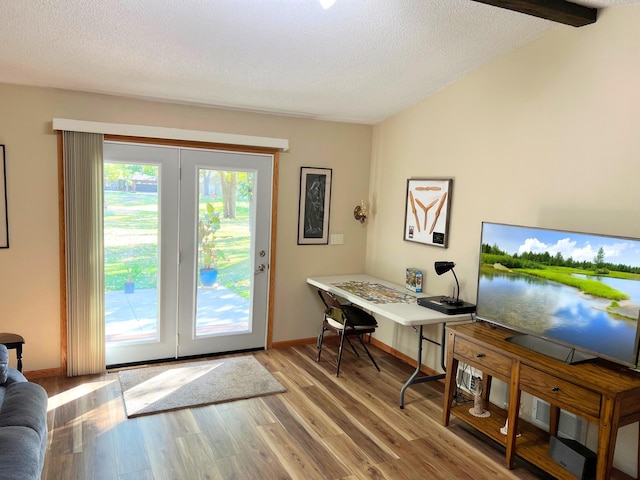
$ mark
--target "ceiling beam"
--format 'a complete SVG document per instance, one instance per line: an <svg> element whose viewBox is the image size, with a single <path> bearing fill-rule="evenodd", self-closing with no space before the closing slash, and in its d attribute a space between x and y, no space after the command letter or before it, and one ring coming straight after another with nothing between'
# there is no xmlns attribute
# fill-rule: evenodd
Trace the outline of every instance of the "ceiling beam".
<svg viewBox="0 0 640 480"><path fill-rule="evenodd" d="M562 0L472 0L477 2L511 10L568 25L578 27L594 23L596 22L598 9L592 8Z"/></svg>

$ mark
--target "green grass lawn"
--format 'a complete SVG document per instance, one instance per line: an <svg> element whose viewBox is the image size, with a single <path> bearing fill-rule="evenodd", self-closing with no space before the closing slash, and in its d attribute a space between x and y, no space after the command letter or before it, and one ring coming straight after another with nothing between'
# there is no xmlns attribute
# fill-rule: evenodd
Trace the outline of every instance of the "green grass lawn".
<svg viewBox="0 0 640 480"><path fill-rule="evenodd" d="M543 278L570 286L578 289L586 294L598 297L617 301L621 300L625 300L629 298L627 294L596 280L592 280L588 278L584 279L572 276L573 272L589 276L591 272L579 269L563 267L549 267L543 270L533 269L513 269L516 271Z"/></svg>
<svg viewBox="0 0 640 480"><path fill-rule="evenodd" d="M157 195L153 193L136 193L105 191L104 233L105 271L105 287L107 291L123 290L125 281L134 276L136 288L157 288L158 236ZM249 281L251 277L249 215L248 202L238 202L235 219L221 218L221 227L217 234L219 239L216 245L225 253L225 261L220 265L218 283L245 298L249 297ZM200 199L200 210L204 211L206 202L212 199ZM222 211L222 201L214 202L216 211Z"/></svg>

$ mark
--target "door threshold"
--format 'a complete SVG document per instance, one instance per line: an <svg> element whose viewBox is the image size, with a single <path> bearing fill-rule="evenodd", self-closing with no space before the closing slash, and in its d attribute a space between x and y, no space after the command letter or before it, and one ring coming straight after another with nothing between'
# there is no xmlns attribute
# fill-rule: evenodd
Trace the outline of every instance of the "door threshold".
<svg viewBox="0 0 640 480"><path fill-rule="evenodd" d="M186 362L203 359L214 358L230 355L246 353L265 350L266 349L262 347L247 349L203 354L172 358L157 359L144 361L107 365L106 367L107 371L119 370L140 367L162 364L166 364Z"/></svg>

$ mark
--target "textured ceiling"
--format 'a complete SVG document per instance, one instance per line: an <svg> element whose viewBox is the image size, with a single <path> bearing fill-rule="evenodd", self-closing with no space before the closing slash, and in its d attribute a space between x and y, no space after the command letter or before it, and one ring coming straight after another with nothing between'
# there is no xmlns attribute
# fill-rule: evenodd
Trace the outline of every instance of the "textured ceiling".
<svg viewBox="0 0 640 480"><path fill-rule="evenodd" d="M575 28L466 0L337 0L333 7L324 11L316 0L67 0L1 0L0 5L0 83L43 86L177 102L324 119L374 124L422 99L487 62L530 41L548 28ZM580 4L599 8L640 4L640 0L578 0Z"/></svg>

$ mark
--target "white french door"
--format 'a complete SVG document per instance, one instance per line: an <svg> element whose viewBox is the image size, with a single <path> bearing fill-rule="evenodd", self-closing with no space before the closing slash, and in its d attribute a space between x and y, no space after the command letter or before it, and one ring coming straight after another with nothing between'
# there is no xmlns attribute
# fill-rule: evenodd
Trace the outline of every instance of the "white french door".
<svg viewBox="0 0 640 480"><path fill-rule="evenodd" d="M107 366L250 349L265 348L266 342L273 167L273 156L256 154L105 142L105 317ZM209 283L199 272L205 266L216 266L216 279Z"/></svg>
<svg viewBox="0 0 640 480"><path fill-rule="evenodd" d="M180 230L181 255L178 296L180 300L178 307L179 356L199 355L214 352L222 352L261 348L266 345L266 337L270 239L272 156L242 153L199 150L181 150L182 177L181 181ZM220 217L220 228L215 232L219 269L217 283L210 287L204 286L198 272L203 265L203 250L199 248L198 224L206 213L207 203L217 205L222 203L226 213L213 211ZM240 208L246 208L242 215L247 221L236 222ZM234 278L224 277L230 267L236 268ZM215 189L220 183L210 184L212 178L228 185ZM210 182L209 191L205 191L205 181ZM215 201L224 196L223 202Z"/></svg>
<svg viewBox="0 0 640 480"><path fill-rule="evenodd" d="M179 195L179 151L175 149L151 146L105 142L103 150L104 162L104 225L106 365L123 364L163 358L174 358L176 351L177 305L178 239L176 235L167 235L166 232L177 231ZM136 191L136 182L138 178L155 179L155 191Z"/></svg>

